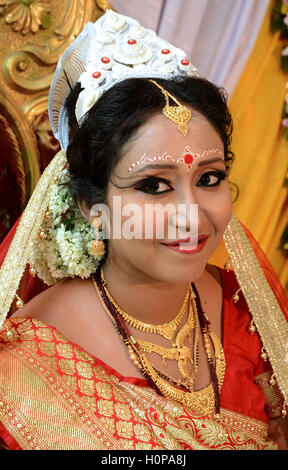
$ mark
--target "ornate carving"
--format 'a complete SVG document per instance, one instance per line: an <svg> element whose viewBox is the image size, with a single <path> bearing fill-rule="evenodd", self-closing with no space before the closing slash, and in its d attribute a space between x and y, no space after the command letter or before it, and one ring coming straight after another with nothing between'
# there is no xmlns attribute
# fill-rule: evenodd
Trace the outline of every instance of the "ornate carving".
<svg viewBox="0 0 288 470"><path fill-rule="evenodd" d="M108 9L113 9L113 8L108 0L95 0L96 6L101 10L104 12Z"/></svg>
<svg viewBox="0 0 288 470"><path fill-rule="evenodd" d="M20 200L22 207L24 207L26 194L25 179L25 172L18 141L13 130L10 126L9 123L1 113L0 115L0 124L3 128L6 137L9 144L15 165L15 170L14 170L16 177L17 182L20 195Z"/></svg>
<svg viewBox="0 0 288 470"><path fill-rule="evenodd" d="M34 119L32 127L38 137L41 144L45 146L46 149L52 150L55 154L59 149L59 142L55 138L52 132L49 121L48 112L47 109L44 113L40 114Z"/></svg>
<svg viewBox="0 0 288 470"><path fill-rule="evenodd" d="M0 108L5 110L5 117L9 126L13 131L15 138L13 145L18 145L20 150L19 149L20 156L23 162L25 174L29 176L26 186L25 203L26 203L40 176L38 161L38 152L35 138L32 132L29 124L26 119L22 109L18 107L16 102L7 95L4 90L0 88Z"/></svg>
<svg viewBox="0 0 288 470"><path fill-rule="evenodd" d="M48 0L0 0L0 14L4 17L4 21L8 24L11 24L14 31L21 31L23 35L30 32L37 33L40 27L44 28L49 25L49 17L50 9Z"/></svg>
<svg viewBox="0 0 288 470"><path fill-rule="evenodd" d="M19 144L15 134L8 121L0 111L0 138L1 142L0 161L0 243L14 221L18 217L25 206L26 189L25 182L25 171L21 155Z"/></svg>
<svg viewBox="0 0 288 470"><path fill-rule="evenodd" d="M80 32L87 21L91 19L93 8L93 2L90 0L69 0L66 5L66 10L61 24L53 29L52 35L45 39L41 45L33 44L24 44L20 49L7 54L4 58L3 63L3 75L8 85L25 91L36 92L49 88L54 72L54 67L50 69L52 71L47 74L47 70L43 69L44 74L35 73L33 69L39 63L45 66L51 66L55 65L64 51Z"/></svg>
<svg viewBox="0 0 288 470"><path fill-rule="evenodd" d="M36 138L41 157L39 160L40 172L42 172L54 156L60 149L59 142L55 139L50 126L48 115L48 95L44 93L34 98L27 103L24 109L25 115Z"/></svg>

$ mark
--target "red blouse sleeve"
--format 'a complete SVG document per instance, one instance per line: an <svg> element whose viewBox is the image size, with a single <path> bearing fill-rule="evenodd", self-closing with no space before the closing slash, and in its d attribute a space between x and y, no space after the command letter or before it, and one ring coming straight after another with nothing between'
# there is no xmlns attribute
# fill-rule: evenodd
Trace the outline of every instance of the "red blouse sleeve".
<svg viewBox="0 0 288 470"><path fill-rule="evenodd" d="M240 291L239 296L239 300L235 303L232 298L233 294L239 289L237 279L232 269L228 273L225 269L219 268L222 277L223 299L223 326L222 324L223 334L222 340L226 363L226 368L225 377L220 397L222 407L265 422L269 421L266 402L262 391L255 381L256 377L266 372L271 372L271 367L268 360L265 362L261 356L262 342L257 332L252 333L249 329L252 318L244 297Z"/></svg>

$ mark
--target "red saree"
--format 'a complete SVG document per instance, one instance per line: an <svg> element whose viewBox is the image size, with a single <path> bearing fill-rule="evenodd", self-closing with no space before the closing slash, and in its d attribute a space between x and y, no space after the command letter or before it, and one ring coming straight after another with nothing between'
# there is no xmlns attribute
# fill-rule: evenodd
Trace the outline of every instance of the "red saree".
<svg viewBox="0 0 288 470"><path fill-rule="evenodd" d="M1 424L0 436L9 448L14 449L153 449L228 449L259 450L275 448L272 442L267 439L268 417L265 411L265 398L253 379L267 370L266 364L260 357L261 344L257 333L249 333L250 316L243 298L235 305L231 298L238 286L233 272L220 269L223 286L223 345L226 361L226 372L221 394L221 419L217 421L210 417L200 415L174 401L159 396L150 388L145 380L124 377L99 360L66 339L55 329L38 320L14 318L5 323L14 336L9 341L5 327L1 333L1 350L0 418Z"/></svg>

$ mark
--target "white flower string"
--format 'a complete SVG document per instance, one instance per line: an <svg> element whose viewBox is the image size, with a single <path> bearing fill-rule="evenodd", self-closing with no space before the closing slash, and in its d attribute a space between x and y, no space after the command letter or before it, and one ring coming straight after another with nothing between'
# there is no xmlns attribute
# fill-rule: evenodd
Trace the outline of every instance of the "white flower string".
<svg viewBox="0 0 288 470"><path fill-rule="evenodd" d="M71 194L66 184L70 179L69 170L65 168L51 189L51 196L48 207L41 227L45 237L36 239L31 257L31 263L35 268L39 277L49 286L61 279L78 276L82 278L89 278L92 273L96 271L101 257L96 257L90 254L89 250L91 243L95 238L94 230L86 219L82 215Z"/></svg>

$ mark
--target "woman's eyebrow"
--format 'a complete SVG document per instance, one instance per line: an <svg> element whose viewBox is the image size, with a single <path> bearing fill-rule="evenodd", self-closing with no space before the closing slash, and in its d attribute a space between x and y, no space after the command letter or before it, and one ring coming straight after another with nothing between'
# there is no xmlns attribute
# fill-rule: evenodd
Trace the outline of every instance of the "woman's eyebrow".
<svg viewBox="0 0 288 470"><path fill-rule="evenodd" d="M225 160L219 157L214 157L216 158L204 160L200 161L197 165L199 167L205 166L205 165L213 163L218 162L218 161L223 163L224 164L225 164Z"/></svg>
<svg viewBox="0 0 288 470"><path fill-rule="evenodd" d="M165 169L174 169L178 167L178 165L172 164L165 164L159 163L161 164L155 164L145 165L141 168L138 170L133 172L133 175L138 174L144 171L144 170L151 169L160 169L158 168Z"/></svg>

